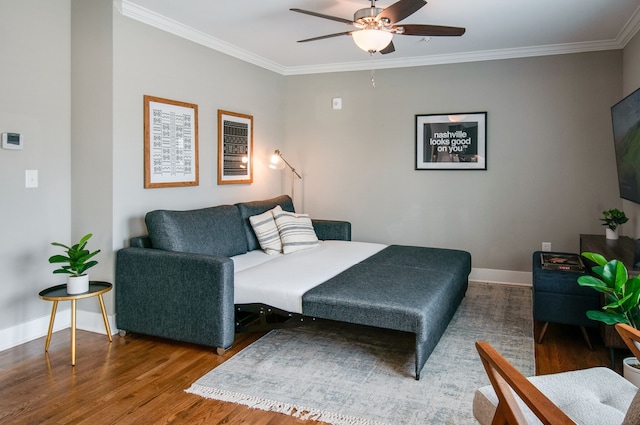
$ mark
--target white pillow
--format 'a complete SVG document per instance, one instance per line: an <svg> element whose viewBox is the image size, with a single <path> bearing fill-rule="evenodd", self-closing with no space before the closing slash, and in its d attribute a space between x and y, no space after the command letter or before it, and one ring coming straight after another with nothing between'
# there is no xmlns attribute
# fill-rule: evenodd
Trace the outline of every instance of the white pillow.
<svg viewBox="0 0 640 425"><path fill-rule="evenodd" d="M282 252L282 245L278 229L274 220L273 210L269 210L261 214L249 217L249 220L260 245L264 252L270 255L274 255Z"/></svg>
<svg viewBox="0 0 640 425"><path fill-rule="evenodd" d="M318 246L319 242L313 227L311 220L307 214L299 214L283 211L279 205L272 210L275 221L282 243L283 254L286 254Z"/></svg>

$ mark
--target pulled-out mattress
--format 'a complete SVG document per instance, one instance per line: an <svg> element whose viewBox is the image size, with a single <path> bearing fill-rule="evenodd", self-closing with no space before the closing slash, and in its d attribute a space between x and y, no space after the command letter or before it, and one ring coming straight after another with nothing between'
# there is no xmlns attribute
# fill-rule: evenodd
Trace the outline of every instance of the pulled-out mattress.
<svg viewBox="0 0 640 425"><path fill-rule="evenodd" d="M264 304L289 312L302 314L302 295L308 291L371 256L384 249L387 245L372 243L346 241L328 240L321 241L318 247L289 254L268 255L261 250L256 250L233 257L235 274L234 279L234 304Z"/></svg>
<svg viewBox="0 0 640 425"><path fill-rule="evenodd" d="M235 275L236 304L263 304L308 316L411 332L415 334L416 349L415 364L415 378L419 379L421 370L443 333L465 294L471 269L471 255L467 252L458 250L394 245L390 246L342 241L324 241L319 248L269 259L251 255L242 258L234 257L234 263L238 268Z"/></svg>

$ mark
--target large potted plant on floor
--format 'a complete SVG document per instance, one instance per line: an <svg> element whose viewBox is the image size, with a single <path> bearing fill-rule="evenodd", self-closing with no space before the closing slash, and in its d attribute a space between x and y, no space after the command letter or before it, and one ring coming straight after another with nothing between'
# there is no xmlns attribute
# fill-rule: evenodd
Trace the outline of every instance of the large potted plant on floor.
<svg viewBox="0 0 640 425"><path fill-rule="evenodd" d="M606 238L612 240L617 240L619 236L618 237L617 227L629 221L624 212L617 209L612 209L603 211L603 217L599 220L603 222L602 224L607 227L606 230Z"/></svg>
<svg viewBox="0 0 640 425"><path fill-rule="evenodd" d="M597 253L585 252L581 255L597 265L591 268L593 275L586 275L578 277L578 284L587 287L591 287L603 294L604 304L601 311L595 310L589 310L586 314L590 319L602 322L608 325L614 325L618 323L625 323L640 330L640 277L629 277L627 269L622 261L614 259L609 261L603 256ZM634 357L628 357L623 360L623 373L626 378L640 388L640 361Z"/></svg>
<svg viewBox="0 0 640 425"><path fill-rule="evenodd" d="M94 260L88 261L101 251L99 250L92 252L86 249L87 242L92 236L91 232L83 237L78 243L71 246L72 247L56 242L52 242L51 244L65 249L65 255L54 255L49 258L49 263L62 264L66 263L66 265L61 265L60 268L53 271L54 274L60 273L69 274L67 284L67 293L72 294L86 293L89 289L89 275L84 272L99 263Z"/></svg>

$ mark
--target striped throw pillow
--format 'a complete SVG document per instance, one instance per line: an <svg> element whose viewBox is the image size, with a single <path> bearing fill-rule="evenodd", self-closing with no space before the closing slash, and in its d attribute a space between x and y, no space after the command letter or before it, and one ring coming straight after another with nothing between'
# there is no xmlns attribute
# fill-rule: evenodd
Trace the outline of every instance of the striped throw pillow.
<svg viewBox="0 0 640 425"><path fill-rule="evenodd" d="M269 210L261 214L249 217L249 220L255 233L261 248L266 253L270 255L274 255L282 252L282 245L278 229L274 220L273 210Z"/></svg>
<svg viewBox="0 0 640 425"><path fill-rule="evenodd" d="M273 214L280 236L282 243L283 253L286 254L318 246L319 242L313 227L311 220L307 214L297 214L283 211L280 206L276 206L273 210Z"/></svg>

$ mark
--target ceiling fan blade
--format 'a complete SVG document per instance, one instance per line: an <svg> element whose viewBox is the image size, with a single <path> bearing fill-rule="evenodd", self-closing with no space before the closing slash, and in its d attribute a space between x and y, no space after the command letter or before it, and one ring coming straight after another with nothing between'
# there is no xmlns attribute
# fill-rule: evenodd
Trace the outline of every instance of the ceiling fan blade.
<svg viewBox="0 0 640 425"><path fill-rule="evenodd" d="M378 20L383 18L388 19L390 24L394 24L406 18L420 9L427 3L425 0L400 0L385 9L375 18Z"/></svg>
<svg viewBox="0 0 640 425"><path fill-rule="evenodd" d="M379 51L379 53L384 54L386 54L391 53L395 51L395 48L392 40L385 48Z"/></svg>
<svg viewBox="0 0 640 425"><path fill-rule="evenodd" d="M321 36L306 39L300 40L298 40L298 43L313 41L330 38L340 36L347 35L351 35L352 31L348 31L348 32L337 33Z"/></svg>
<svg viewBox="0 0 640 425"><path fill-rule="evenodd" d="M327 19L352 25L354 24L354 22L350 20L338 17L336 17L319 13L296 8L291 8L290 11L292 11L317 17Z"/></svg>
<svg viewBox="0 0 640 425"><path fill-rule="evenodd" d="M393 28L400 27L404 28L404 32L398 33L404 35L425 36L461 36L465 33L466 29L459 27L442 26L432 25L409 24L405 25L395 26Z"/></svg>

